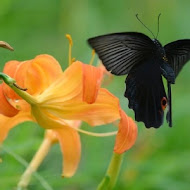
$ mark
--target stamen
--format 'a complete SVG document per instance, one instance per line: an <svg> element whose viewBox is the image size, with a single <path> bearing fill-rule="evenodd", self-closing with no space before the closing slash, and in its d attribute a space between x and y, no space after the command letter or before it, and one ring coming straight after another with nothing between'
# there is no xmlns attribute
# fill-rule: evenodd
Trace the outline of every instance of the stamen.
<svg viewBox="0 0 190 190"><path fill-rule="evenodd" d="M90 136L99 137L105 137L112 136L116 135L118 131L109 132L103 133L98 133L90 132L77 128L73 127L69 125L67 126L77 131Z"/></svg>
<svg viewBox="0 0 190 190"><path fill-rule="evenodd" d="M71 61L72 63L75 62L76 59L74 58L73 57Z"/></svg>
<svg viewBox="0 0 190 190"><path fill-rule="evenodd" d="M103 133L99 133L89 132L85 130L74 127L68 124L65 126L67 126L79 132L90 136L99 137L104 137L113 136L117 134L119 132L117 131ZM61 124L63 123L61 122L62 120L65 124L65 121L59 118L60 119L56 121Z"/></svg>
<svg viewBox="0 0 190 190"><path fill-rule="evenodd" d="M92 65L95 57L95 50L93 48L92 53L92 55L91 59L89 63L89 65Z"/></svg>
<svg viewBox="0 0 190 190"><path fill-rule="evenodd" d="M72 63L72 50L73 42L71 36L68 34L66 34L66 38L68 39L69 43L69 67Z"/></svg>

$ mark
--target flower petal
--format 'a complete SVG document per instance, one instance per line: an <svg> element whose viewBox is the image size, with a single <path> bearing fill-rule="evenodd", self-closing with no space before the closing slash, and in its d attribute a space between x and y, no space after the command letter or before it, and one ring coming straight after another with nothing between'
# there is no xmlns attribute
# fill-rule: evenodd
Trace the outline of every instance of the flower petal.
<svg viewBox="0 0 190 190"><path fill-rule="evenodd" d="M63 172L62 176L66 177L70 177L73 176L78 166L80 160L81 152L81 147L80 138L78 134L78 132L68 126L72 125L72 127L77 127L80 125L80 121L66 121L51 115L45 112L45 110L41 111L40 112L39 107L32 107L32 111L35 118L40 126L47 129L51 129L55 132L60 144L62 153L63 153Z"/></svg>
<svg viewBox="0 0 190 190"><path fill-rule="evenodd" d="M73 63L70 67L69 66L61 76L50 86L40 95L37 97L39 101L44 102L53 103L65 102L72 99L80 94L82 94L82 65L80 61Z"/></svg>
<svg viewBox="0 0 190 190"><path fill-rule="evenodd" d="M5 67L3 72L7 74L16 80L17 84L23 88L28 88L27 92L33 95L39 94L43 92L47 87L57 79L62 72L61 66L59 64L56 59L55 60L52 56L45 54L38 56L31 60L21 62L15 61L10 61L6 63ZM5 84L4 85L4 89L5 93L9 98L14 99L20 99L20 97L14 93L12 89Z"/></svg>
<svg viewBox="0 0 190 190"><path fill-rule="evenodd" d="M0 143L2 143L4 141L8 134L10 129L11 129L16 126L16 125L25 121L34 121L29 112L19 112L18 114L13 117L7 117L3 115L0 115Z"/></svg>
<svg viewBox="0 0 190 190"><path fill-rule="evenodd" d="M22 62L21 62L14 60L12 61L10 61L5 64L3 71L4 73L15 79L15 74L17 70L20 66L21 64L22 66ZM18 99L20 98L7 84L3 83L3 89L4 93L8 98L13 99ZM26 77L24 76L20 77L22 78L22 80ZM17 82L20 86L20 82L18 81Z"/></svg>
<svg viewBox="0 0 190 190"><path fill-rule="evenodd" d="M96 100L93 104L89 104L83 101L82 84L83 84L82 71L82 63L78 61L72 64L62 75L59 79L58 79L49 87L41 94L36 97L39 102L39 106L33 106L32 111L35 117L39 117L40 114L44 116L41 117L45 117L44 114L68 120L81 120L85 121L91 125L100 125L112 122L120 118L119 109L119 100L105 89L99 89L99 91ZM91 72L96 72L95 70ZM97 83L95 86L97 87ZM91 69L94 70L94 68Z"/></svg>
<svg viewBox="0 0 190 190"><path fill-rule="evenodd" d="M57 79L62 72L61 66L59 64L56 59L55 60L52 56L45 54L44 55L40 55L36 57L30 62L27 72L26 71L25 87L28 88L28 92L33 95L42 93L47 87Z"/></svg>
<svg viewBox="0 0 190 190"><path fill-rule="evenodd" d="M4 68L4 72L9 75L16 80L17 85L18 85L21 87L25 88L26 73L29 67L31 61L25 61L21 62L13 61L9 61ZM13 91L7 84L3 83L3 91L5 95L9 100L9 103L15 108L19 110L25 111L29 111L30 109L30 105Z"/></svg>
<svg viewBox="0 0 190 190"><path fill-rule="evenodd" d="M0 88L0 114L3 114L4 116L11 117L16 116L14 115L18 114L19 111L12 106L6 98L3 92L3 86L1 83ZM1 123L0 125L2 125Z"/></svg>
<svg viewBox="0 0 190 190"><path fill-rule="evenodd" d="M82 101L81 94L70 100L64 101L65 100L64 95L61 101L59 98L59 102L55 97L55 101L50 101L46 100L46 102L41 102L40 106L34 106L32 107L32 111L35 117L38 118L38 117L45 118L44 114L46 114L46 118L48 116L52 116L68 120L81 120L86 122L93 126L98 125L106 124L114 121L118 119L120 119L119 108L119 100L115 96L110 93L105 89L100 89L95 103L91 104ZM56 92L59 93L60 98L62 93L64 94L64 92L61 88ZM56 97L56 94L53 95ZM67 88L67 86L64 87Z"/></svg>
<svg viewBox="0 0 190 190"><path fill-rule="evenodd" d="M65 126L65 127L61 129L56 129L52 131L55 131L57 133L57 137L59 141L63 155L63 167L62 176L65 177L71 177L75 174L76 170L77 170L81 155L81 148L80 137L77 131L68 127L69 126Z"/></svg>
<svg viewBox="0 0 190 190"><path fill-rule="evenodd" d="M103 76L103 71L99 68L92 66L93 65L82 64L83 72L83 101L85 101L90 104L95 102L98 94L98 91L100 87Z"/></svg>
<svg viewBox="0 0 190 190"><path fill-rule="evenodd" d="M135 123L132 119L133 118L128 117L123 110L120 110L121 118L119 125L119 129L118 133L116 137L116 140L114 148L114 152L121 154L122 153L131 148L134 144L136 140L137 136L137 127Z"/></svg>
<svg viewBox="0 0 190 190"><path fill-rule="evenodd" d="M99 61L98 68L102 70L103 74L102 86L103 84L104 86L108 85L112 82L113 78L113 74L111 74L111 72L107 70L100 60Z"/></svg>
<svg viewBox="0 0 190 190"><path fill-rule="evenodd" d="M64 118L71 119L75 119L79 120L80 119L88 123L92 126L101 125L105 124L110 123L118 119L120 119L119 108L119 102L118 98L111 94L108 90L104 89L100 88L98 94L96 101L92 104L87 104L84 102L76 101L70 102L70 104L69 105L65 105L64 114Z"/></svg>
<svg viewBox="0 0 190 190"><path fill-rule="evenodd" d="M22 63L21 62L14 60L7 62L4 67L3 72L7 74L8 75L13 78L18 66Z"/></svg>

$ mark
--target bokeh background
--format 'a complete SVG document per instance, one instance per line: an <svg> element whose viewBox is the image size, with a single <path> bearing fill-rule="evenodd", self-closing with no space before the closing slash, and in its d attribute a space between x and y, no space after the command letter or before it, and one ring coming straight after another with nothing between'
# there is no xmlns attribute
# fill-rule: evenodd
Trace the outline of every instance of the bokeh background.
<svg viewBox="0 0 190 190"><path fill-rule="evenodd" d="M152 38L152 36L136 19L135 14L138 13L142 21L156 34L157 30L157 16L161 12L160 25L160 32L158 38L163 45L172 41L186 38L190 38L190 0L145 0L141 1L137 0L119 0L115 1L105 0L80 0L76 1L66 0L35 0L31 1L21 0L0 0L0 39L8 42L14 47L15 51L11 52L4 49L0 49L0 68L2 71L4 63L11 59L22 60L32 59L37 55L45 53L53 55L60 63L64 69L68 64L68 42L65 37L66 32L71 34L74 42L73 51L73 57L88 64L91 57L91 51L86 42L88 38L102 34L126 31L136 31L144 33ZM176 84L172 86L173 98L173 127L170 129L165 121L163 126L159 129L146 129L142 123L138 123L139 133L137 142L133 148L125 153L124 161L122 167L115 190L140 190L144 189L149 190L185 190L190 189L190 86L190 62L184 68L176 80ZM74 177L67 179L61 179L61 167L62 160L59 145L55 145L51 150L39 169L38 174L43 177L54 190L60 190L64 189L73 190L91 190L95 189L103 177L105 173L111 157L113 149L115 137L109 137L103 138L91 137L81 134L82 146L82 158L77 172ZM14 156L20 156L29 163L39 146L43 138L44 130L35 124L28 122L15 127L10 133L3 146L0 151L0 157L4 160L0 165L0 189L4 190L15 189L21 175L24 172L25 168ZM134 113L128 109L128 102L123 96L125 85L124 83L125 77L115 77L112 82L107 88L120 98L121 104L128 114L134 118ZM33 177L28 189L31 190L40 190L44 189L36 177ZM104 127L98 127L93 130L98 132L110 130L114 130L113 126L109 125ZM83 128L90 131L93 129L84 124Z"/></svg>

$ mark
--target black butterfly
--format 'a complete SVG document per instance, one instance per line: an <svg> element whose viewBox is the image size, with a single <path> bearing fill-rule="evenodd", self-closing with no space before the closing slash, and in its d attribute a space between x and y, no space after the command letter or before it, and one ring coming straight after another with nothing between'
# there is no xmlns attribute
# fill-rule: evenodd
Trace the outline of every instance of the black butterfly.
<svg viewBox="0 0 190 190"><path fill-rule="evenodd" d="M152 127L157 128L161 126L163 122L164 110L167 106L169 107L166 117L170 127L172 126L171 105L171 84L175 84L175 79L184 65L190 58L190 40L186 39L175 41L168 44L163 47L159 41L156 38L152 40L147 36L141 33L135 32L125 32L123 33L116 33L104 35L88 39L89 45L93 48L108 71L115 75L128 75L125 82L126 84L126 90L124 96L128 98L129 102L129 108L133 109L135 113L135 120L144 122L145 126L148 128ZM166 78L168 87L168 98L166 95L162 79L162 75Z"/></svg>

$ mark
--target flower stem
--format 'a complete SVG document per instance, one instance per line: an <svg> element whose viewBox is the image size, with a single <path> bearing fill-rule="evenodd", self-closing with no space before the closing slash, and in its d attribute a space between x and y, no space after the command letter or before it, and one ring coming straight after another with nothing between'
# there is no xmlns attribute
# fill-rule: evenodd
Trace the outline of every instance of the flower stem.
<svg viewBox="0 0 190 190"><path fill-rule="evenodd" d="M0 146L0 148L2 148L5 152L11 156L18 162L22 165L26 167L29 165L22 157L15 153L7 147L4 145L2 146ZM36 172L33 173L33 174L37 180L38 180L42 187L46 190L53 190L52 188L44 178ZM22 190L22 188L17 188L17 190Z"/></svg>
<svg viewBox="0 0 190 190"><path fill-rule="evenodd" d="M46 138L45 137L40 147L37 152L33 158L31 162L21 177L21 178L17 186L17 189L25 189L28 185L30 181L32 175L37 169L46 156L49 151L50 147L51 149L52 141L50 139Z"/></svg>
<svg viewBox="0 0 190 190"><path fill-rule="evenodd" d="M116 183L117 179L119 173L123 158L123 154L112 153L114 154L113 155L110 163L105 176L101 182L98 186L97 190L109 190L113 189Z"/></svg>

